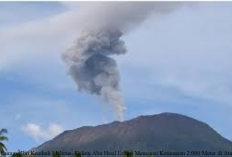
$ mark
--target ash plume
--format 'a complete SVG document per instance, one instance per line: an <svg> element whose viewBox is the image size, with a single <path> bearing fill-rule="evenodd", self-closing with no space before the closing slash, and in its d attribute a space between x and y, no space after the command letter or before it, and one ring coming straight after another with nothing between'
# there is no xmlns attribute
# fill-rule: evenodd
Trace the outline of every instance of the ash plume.
<svg viewBox="0 0 232 157"><path fill-rule="evenodd" d="M107 103L112 104L118 114L118 118L122 121L125 109L124 101L120 93L119 86L120 79L116 61L108 56L113 55L117 55L126 53L124 42L119 38L122 36L122 32L117 30L106 30L102 31L100 30L98 31L88 31L83 34L76 42L75 46L70 49L63 54L63 59L67 62L70 67L69 70L70 74L73 78L77 85L80 91L85 91L91 94L101 95Z"/></svg>
<svg viewBox="0 0 232 157"><path fill-rule="evenodd" d="M92 2L91 4L87 3L79 15L83 15L82 20L85 19L85 23L79 25L78 29L82 32L76 36L78 37L73 46L63 53L62 57L69 67L69 73L77 85L79 91L82 91L103 97L106 103L111 104L114 108L117 114L119 120L123 120L125 111L125 107L124 100L120 91L120 78L116 60L111 56L125 54L126 52L125 43L121 39L123 32L127 32L129 31L142 22L152 13L167 13L177 7L180 3L160 2L101 2L96 3Z"/></svg>

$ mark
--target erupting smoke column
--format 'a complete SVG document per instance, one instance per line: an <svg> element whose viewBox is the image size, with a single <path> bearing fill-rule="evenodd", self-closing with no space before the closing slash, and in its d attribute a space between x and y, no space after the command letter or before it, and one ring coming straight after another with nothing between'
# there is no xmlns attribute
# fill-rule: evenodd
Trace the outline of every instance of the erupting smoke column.
<svg viewBox="0 0 232 157"><path fill-rule="evenodd" d="M125 109L124 101L120 93L119 86L120 79L119 74L117 67L116 61L108 56L113 55L125 54L126 50L123 41L119 39L122 35L122 32L117 30L106 30L102 31L100 30L98 31L90 31L84 32L80 38L76 42L75 46L67 51L63 54L63 58L67 63L70 67L69 71L74 80L78 86L78 88L81 92L83 90L92 94L101 95L107 103L112 104L116 110L118 114L118 119L123 120Z"/></svg>
<svg viewBox="0 0 232 157"><path fill-rule="evenodd" d="M80 33L78 38L73 47L72 47L65 52L62 57L69 67L69 72L76 83L80 91L85 91L89 93L102 96L106 102L114 107L119 119L123 120L125 109L124 101L119 88L120 79L116 61L109 56L116 55L125 54L126 50L124 43L120 38L123 34L122 31L125 32L129 31L143 21L152 13L165 14L177 8L180 3L176 2L100 2L96 3L92 2L85 5L84 4L83 11L80 6L80 9L75 20L77 24L78 29L85 32Z"/></svg>

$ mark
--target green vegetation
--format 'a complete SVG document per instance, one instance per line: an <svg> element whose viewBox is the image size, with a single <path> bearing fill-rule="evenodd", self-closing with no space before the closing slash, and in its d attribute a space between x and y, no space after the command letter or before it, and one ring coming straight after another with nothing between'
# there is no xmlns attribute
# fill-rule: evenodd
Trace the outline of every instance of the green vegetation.
<svg viewBox="0 0 232 157"><path fill-rule="evenodd" d="M136 157L136 155L133 155L133 151L129 150L124 150L123 153L123 157ZM146 157L153 157L155 156L149 155Z"/></svg>
<svg viewBox="0 0 232 157"><path fill-rule="evenodd" d="M135 157L133 155L133 151L129 150L124 150L123 153L123 157Z"/></svg>
<svg viewBox="0 0 232 157"><path fill-rule="evenodd" d="M133 151L131 150L124 150L123 152L123 156L121 157L136 157L136 155L133 155ZM55 151L52 155L52 157L62 157L64 156L60 155L59 151ZM81 152L77 152L79 153L76 153L72 156L75 157L81 157L81 155L82 157ZM11 156L14 157L23 157L21 156ZM155 157L153 156L146 156L149 157Z"/></svg>
<svg viewBox="0 0 232 157"><path fill-rule="evenodd" d="M60 153L58 152L60 151L55 151L52 155L52 157L61 157Z"/></svg>
<svg viewBox="0 0 232 157"><path fill-rule="evenodd" d="M22 153L19 151L17 151L19 152L14 154L10 157L23 157Z"/></svg>
<svg viewBox="0 0 232 157"><path fill-rule="evenodd" d="M2 142L7 141L8 141L8 138L5 136L3 135L7 133L7 130L5 129L1 129L0 132L0 156L3 156L1 154L7 151L7 149L4 143Z"/></svg>
<svg viewBox="0 0 232 157"><path fill-rule="evenodd" d="M74 157L81 157L81 152L77 152L79 153L74 154Z"/></svg>

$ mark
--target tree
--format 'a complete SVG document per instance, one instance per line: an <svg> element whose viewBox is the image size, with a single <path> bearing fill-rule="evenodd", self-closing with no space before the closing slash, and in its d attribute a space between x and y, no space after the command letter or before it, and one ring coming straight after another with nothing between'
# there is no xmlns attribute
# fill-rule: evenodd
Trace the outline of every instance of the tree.
<svg viewBox="0 0 232 157"><path fill-rule="evenodd" d="M60 151L55 151L52 155L52 157L61 157L60 153L58 152Z"/></svg>
<svg viewBox="0 0 232 157"><path fill-rule="evenodd" d="M74 154L74 157L81 157L81 152L78 152Z"/></svg>
<svg viewBox="0 0 232 157"><path fill-rule="evenodd" d="M8 141L8 138L5 136L3 135L6 134L8 131L5 129L1 129L0 132L0 155L6 152L7 150L7 149L4 143L2 142L7 141Z"/></svg>
<svg viewBox="0 0 232 157"><path fill-rule="evenodd" d="M128 150L124 150L123 153L123 157L133 157L133 151Z"/></svg>
<svg viewBox="0 0 232 157"><path fill-rule="evenodd" d="M20 149L18 152L13 154L11 157L23 157L22 152L21 154Z"/></svg>

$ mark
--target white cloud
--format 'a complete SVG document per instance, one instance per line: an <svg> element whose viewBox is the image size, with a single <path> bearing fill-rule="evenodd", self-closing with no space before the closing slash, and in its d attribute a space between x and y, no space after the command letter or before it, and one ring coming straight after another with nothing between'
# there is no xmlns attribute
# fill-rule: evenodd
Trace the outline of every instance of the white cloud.
<svg viewBox="0 0 232 157"><path fill-rule="evenodd" d="M49 128L43 128L39 125L34 123L29 123L27 124L22 126L22 130L27 134L33 138L38 142L40 141L49 140L53 138L59 134L63 132L63 130L64 130L62 126L58 124L52 124L47 127Z"/></svg>
<svg viewBox="0 0 232 157"><path fill-rule="evenodd" d="M168 16L162 19L149 21L133 32L126 37L126 42L129 52L127 55L123 56L119 64L120 67L123 72L123 77L128 79L127 87L130 83L133 90L135 86L142 86L142 88L138 87L138 89L143 89L146 91L157 86L163 86L168 92L168 89L178 91L184 95L192 96L196 98L201 98L211 100L216 102L219 104L232 104L232 79L232 70L231 72L232 64L231 60L232 56L232 46L230 42L232 39L232 30L231 32L232 23L230 19L232 13L231 11L232 5L227 3L224 4L220 3L200 3L200 4L191 9L192 8L183 8ZM149 94L154 98L154 92ZM140 94L141 98L145 96ZM146 85L148 88L144 89ZM133 91L128 91L133 93Z"/></svg>
<svg viewBox="0 0 232 157"><path fill-rule="evenodd" d="M80 31L87 30L90 28L92 29L97 27L108 26L118 26L115 28L119 28L127 29L132 26L138 26L135 23L142 21L143 17L148 16L147 10L150 9L150 11L154 9L154 11L160 12L156 7L152 8L153 4L149 5L145 3L137 3L128 7L131 5L128 3L123 3L123 5L115 3L98 3L93 2L89 3L63 3L64 5L69 6L69 10L51 17L45 18L24 23L16 25L4 27L0 28L0 70L8 67L25 61L36 60L41 59L41 57L55 59L60 58L60 53L65 51L66 46L72 43L73 39L77 37ZM159 3L160 7L168 10L176 6L167 4ZM123 15L127 13L127 12L132 13L137 11L141 17L134 14L129 14L125 17ZM131 22L127 22L129 18Z"/></svg>
<svg viewBox="0 0 232 157"><path fill-rule="evenodd" d="M188 95L200 97L230 103L232 102L231 94L232 94L231 80L232 76L231 70L232 66L231 61L232 55L231 36L231 6L226 3L200 3L192 9L183 8L161 19L149 21L125 37L127 42L128 54L121 57L124 59L119 64L123 71L124 78L128 77L131 71L130 66L134 68L136 72L133 75L128 82L136 81L136 85L143 86L149 86L148 84L160 85L167 87L175 88ZM60 54L76 35L78 31L78 27L79 23L86 23L86 19L89 15L79 14L79 9L84 9L79 7L79 3L67 3L66 5L71 9L65 12L55 16L18 25L0 28L0 72L2 68L17 67L15 64L29 62L34 65L34 61L42 60L48 62L51 60L60 60ZM149 77L143 78L141 84L138 84L139 79L133 79L134 77L138 78L137 71L144 71L149 73ZM49 75L41 72L40 76L45 76ZM39 77L38 74L33 76Z"/></svg>
<svg viewBox="0 0 232 157"><path fill-rule="evenodd" d="M76 28L78 20L78 11L69 10L62 13L49 17L47 17L29 22L12 25L8 25L7 27L0 27L0 71L3 69L15 68L19 64L25 62L34 62L30 60L43 60L44 58L48 58L51 60L59 58L60 60L60 53L64 51L69 42L67 41L72 41L72 36L75 35L78 29Z"/></svg>

